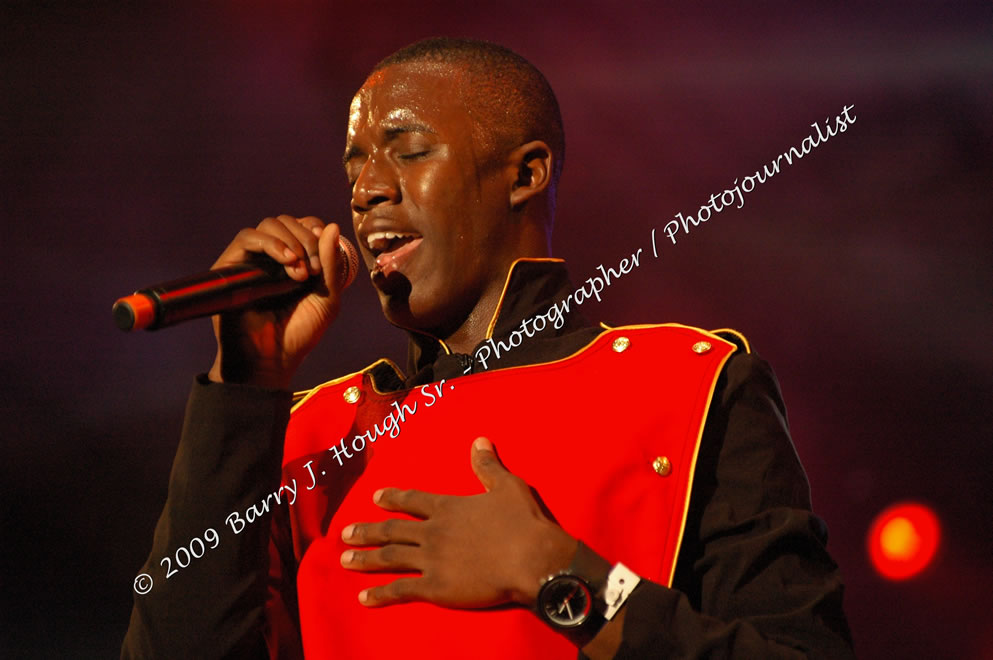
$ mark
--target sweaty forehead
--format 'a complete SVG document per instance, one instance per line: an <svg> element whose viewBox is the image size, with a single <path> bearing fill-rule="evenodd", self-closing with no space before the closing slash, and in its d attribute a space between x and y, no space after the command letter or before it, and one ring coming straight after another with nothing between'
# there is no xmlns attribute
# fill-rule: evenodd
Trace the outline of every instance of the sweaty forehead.
<svg viewBox="0 0 993 660"><path fill-rule="evenodd" d="M348 124L348 139L352 139L358 131L371 128L387 129L395 125L412 122L452 124L467 114L460 91L465 78L465 72L458 67L443 63L427 62L412 62L389 66L372 74L355 95L350 106Z"/></svg>

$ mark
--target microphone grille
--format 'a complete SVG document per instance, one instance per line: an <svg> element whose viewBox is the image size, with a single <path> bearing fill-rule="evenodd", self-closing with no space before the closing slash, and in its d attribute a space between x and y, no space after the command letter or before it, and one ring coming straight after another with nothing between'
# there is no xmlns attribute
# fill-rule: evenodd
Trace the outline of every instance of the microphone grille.
<svg viewBox="0 0 993 660"><path fill-rule="evenodd" d="M359 260L358 253L355 247L350 240L343 236L339 235L339 243L338 247L341 259L339 263L338 281L341 282L341 289L347 288L353 281L358 272Z"/></svg>

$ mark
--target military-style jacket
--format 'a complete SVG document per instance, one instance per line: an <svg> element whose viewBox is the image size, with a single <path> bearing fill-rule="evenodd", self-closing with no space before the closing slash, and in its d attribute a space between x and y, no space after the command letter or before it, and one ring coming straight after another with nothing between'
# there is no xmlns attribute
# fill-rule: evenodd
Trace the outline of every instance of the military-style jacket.
<svg viewBox="0 0 993 660"><path fill-rule="evenodd" d="M681 325L593 326L573 310L562 322L515 343L508 339L524 319L533 318L573 290L558 260L522 260L512 269L487 339L511 348L485 366L429 337L413 335L407 378L388 360L298 395L289 418L277 481L256 493L276 511L270 525L245 525L243 544L256 548L257 566L248 576L246 547L231 565L230 598L207 600L207 620L232 631L218 640L224 649L248 649L276 657L341 658L533 658L575 657L576 649L523 608L464 612L417 602L368 610L357 603L358 590L395 579L395 574L354 573L340 567L340 530L347 522L383 520L388 514L371 503L372 491L386 485L459 495L482 492L467 460L470 441L483 434L493 441L505 466L534 487L561 526L611 562L620 561L646 579L628 600L620 657L678 657L710 653L760 657L847 657L851 641L841 609L841 587L836 568L825 550L826 529L810 511L808 486L785 427L785 414L773 374L736 332L709 332ZM148 639L142 630L156 627L147 601L137 601L124 653ZM230 403L237 387L198 385ZM176 519L172 488L163 518ZM185 462L182 442L176 465ZM283 496L274 506L271 490ZM183 437L187 445L205 440Z"/></svg>

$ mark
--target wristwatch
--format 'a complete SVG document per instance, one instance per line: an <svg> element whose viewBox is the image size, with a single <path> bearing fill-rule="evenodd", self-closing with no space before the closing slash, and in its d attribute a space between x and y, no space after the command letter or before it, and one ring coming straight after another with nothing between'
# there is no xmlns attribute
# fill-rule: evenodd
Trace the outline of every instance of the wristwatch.
<svg viewBox="0 0 993 660"><path fill-rule="evenodd" d="M546 579L539 592L537 600L539 613L546 622L556 629L566 630L579 628L588 622L594 613L595 590L585 578L563 571Z"/></svg>
<svg viewBox="0 0 993 660"><path fill-rule="evenodd" d="M611 620L640 581L640 577L619 563L612 566L580 541L575 556L568 569L545 578L537 596L536 607L538 614L550 627L563 634L581 648L597 634L607 621Z"/></svg>

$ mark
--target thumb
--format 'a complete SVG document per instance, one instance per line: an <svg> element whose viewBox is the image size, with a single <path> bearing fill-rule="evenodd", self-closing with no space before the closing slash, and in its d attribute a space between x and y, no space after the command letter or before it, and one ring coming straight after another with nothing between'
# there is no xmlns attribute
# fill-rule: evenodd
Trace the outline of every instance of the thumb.
<svg viewBox="0 0 993 660"><path fill-rule="evenodd" d="M338 260L342 258L338 251L338 243L341 229L334 223L329 223L324 229L319 238L318 247L319 257L322 264L323 277L325 286L329 293L336 293L336 281L339 268Z"/></svg>
<svg viewBox="0 0 993 660"><path fill-rule="evenodd" d="M498 479L508 472L497 457L492 443L486 437L479 437L473 442L471 454L471 463L473 471L488 493L496 484Z"/></svg>

